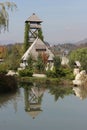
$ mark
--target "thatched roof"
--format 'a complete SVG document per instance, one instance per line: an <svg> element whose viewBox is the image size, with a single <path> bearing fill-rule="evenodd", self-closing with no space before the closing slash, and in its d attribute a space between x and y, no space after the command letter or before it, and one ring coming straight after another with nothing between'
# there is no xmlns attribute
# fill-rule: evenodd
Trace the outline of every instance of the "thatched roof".
<svg viewBox="0 0 87 130"><path fill-rule="evenodd" d="M23 62L24 61L27 61L30 55L32 55L36 60L38 56L38 51L43 51L41 52L45 51L45 53L49 55L50 58L50 55L52 60L54 56L54 55L51 51L45 44L43 41L40 40L42 39L36 38L34 42L32 44L24 54L22 57Z"/></svg>
<svg viewBox="0 0 87 130"><path fill-rule="evenodd" d="M45 50L46 49L46 45L42 42L44 41L41 41L39 38L36 42L35 46L36 50Z"/></svg>
<svg viewBox="0 0 87 130"><path fill-rule="evenodd" d="M43 111L41 110L32 110L28 112L30 116L34 119L36 118L34 117L36 117Z"/></svg>
<svg viewBox="0 0 87 130"><path fill-rule="evenodd" d="M33 13L32 16L31 16L24 22L37 22L41 23L43 21L41 20L40 20L38 16L35 15L37 14Z"/></svg>
<svg viewBox="0 0 87 130"><path fill-rule="evenodd" d="M33 47L36 43L37 39L35 39L35 41L33 43L24 54L22 57L23 62L24 61L27 61L29 57L30 53L31 54Z"/></svg>

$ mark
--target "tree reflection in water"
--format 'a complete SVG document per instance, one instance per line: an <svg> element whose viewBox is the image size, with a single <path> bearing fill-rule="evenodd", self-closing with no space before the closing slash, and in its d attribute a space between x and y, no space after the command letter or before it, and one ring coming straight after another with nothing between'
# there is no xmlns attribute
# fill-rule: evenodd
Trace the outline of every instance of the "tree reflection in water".
<svg viewBox="0 0 87 130"><path fill-rule="evenodd" d="M11 92L3 94L0 93L0 108L5 107L7 104L12 103L13 103L13 106L16 113L17 111L17 103L19 99L20 95L20 90L18 88L15 92Z"/></svg>
<svg viewBox="0 0 87 130"><path fill-rule="evenodd" d="M49 88L49 93L53 95L54 95L55 101L56 101L60 98L62 98L63 100L64 96L70 95L68 94L73 94L72 87L60 86L54 86Z"/></svg>

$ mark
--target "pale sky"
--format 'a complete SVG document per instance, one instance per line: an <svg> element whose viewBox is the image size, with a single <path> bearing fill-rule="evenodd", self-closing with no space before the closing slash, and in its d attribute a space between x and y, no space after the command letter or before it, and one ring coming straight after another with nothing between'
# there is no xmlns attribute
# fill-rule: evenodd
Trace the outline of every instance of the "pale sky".
<svg viewBox="0 0 87 130"><path fill-rule="evenodd" d="M24 40L24 26L26 19L32 15L34 13L43 21L42 26L43 33L44 37L44 40L49 42L53 44L68 42L76 42L84 39L87 38L87 0L7 0L8 1L14 2L17 4L18 8L16 11L12 12L9 11L9 16L10 21L9 26L9 32L1 33L0 36L0 44L2 43L23 42ZM5 0L0 0L0 2L2 2L7 1Z"/></svg>

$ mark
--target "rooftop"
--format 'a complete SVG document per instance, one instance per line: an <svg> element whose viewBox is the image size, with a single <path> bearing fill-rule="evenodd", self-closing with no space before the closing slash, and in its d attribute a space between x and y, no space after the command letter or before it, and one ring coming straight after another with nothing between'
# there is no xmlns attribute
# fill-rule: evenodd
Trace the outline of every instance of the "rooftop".
<svg viewBox="0 0 87 130"><path fill-rule="evenodd" d="M32 16L31 16L24 22L37 22L41 23L42 21L43 20L39 19L38 15L37 17L35 13L33 13Z"/></svg>

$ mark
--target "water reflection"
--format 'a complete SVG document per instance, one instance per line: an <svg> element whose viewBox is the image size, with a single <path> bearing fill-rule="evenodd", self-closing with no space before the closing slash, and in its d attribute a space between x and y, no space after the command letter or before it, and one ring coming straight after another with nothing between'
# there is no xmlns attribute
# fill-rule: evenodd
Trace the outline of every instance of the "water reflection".
<svg viewBox="0 0 87 130"><path fill-rule="evenodd" d="M87 98L87 86L75 86L77 87L73 87L73 91L75 92L75 95L81 99L83 99Z"/></svg>
<svg viewBox="0 0 87 130"><path fill-rule="evenodd" d="M34 119L38 114L42 112L41 104L42 102L43 95L46 89L45 87L40 87L35 85L33 86L28 86L24 88L24 92L25 106L25 111L29 113L30 116Z"/></svg>
<svg viewBox="0 0 87 130"><path fill-rule="evenodd" d="M54 101L56 101L60 98L62 98L63 100L64 96L71 94L74 94L72 89L71 87L55 86L49 86L45 84L46 85L42 84L37 84L35 83L31 86L28 85L24 86L24 94L25 110L28 114L29 112L29 114L33 119L39 115L43 110L41 106L43 99L42 101L44 93L47 91L49 94L54 96Z"/></svg>
<svg viewBox="0 0 87 130"><path fill-rule="evenodd" d="M15 112L17 112L17 107L18 97L21 97L19 96L20 94L19 88L17 91L9 93L5 94L7 93L3 94L0 94L0 108L5 107L9 104L12 103L13 103L13 107Z"/></svg>
<svg viewBox="0 0 87 130"><path fill-rule="evenodd" d="M49 88L49 93L52 95L54 95L55 102L56 101L60 98L62 98L63 100L64 96L70 95L68 94L73 94L72 87L68 86L70 87L64 86L53 86Z"/></svg>
<svg viewBox="0 0 87 130"><path fill-rule="evenodd" d="M86 130L87 128L87 113L86 115L87 107L87 100L82 101L80 100L76 100L77 98L74 94L75 92L72 86L71 87L61 86L52 86L50 85L33 83L32 85L26 84L21 85L19 89L16 93L1 95L0 96L0 121L0 129L3 130L16 130L14 129L21 130L25 130L23 129L30 130L28 129L33 130L37 128L39 130L45 130L43 129L50 130L54 130L52 129L59 130L82 130L84 127L84 130ZM87 88L79 88L81 93L84 93L83 96L84 94L86 99L87 95ZM35 120L31 119L34 118L35 118ZM75 89L78 88L77 86ZM15 113L14 111L15 109Z"/></svg>

